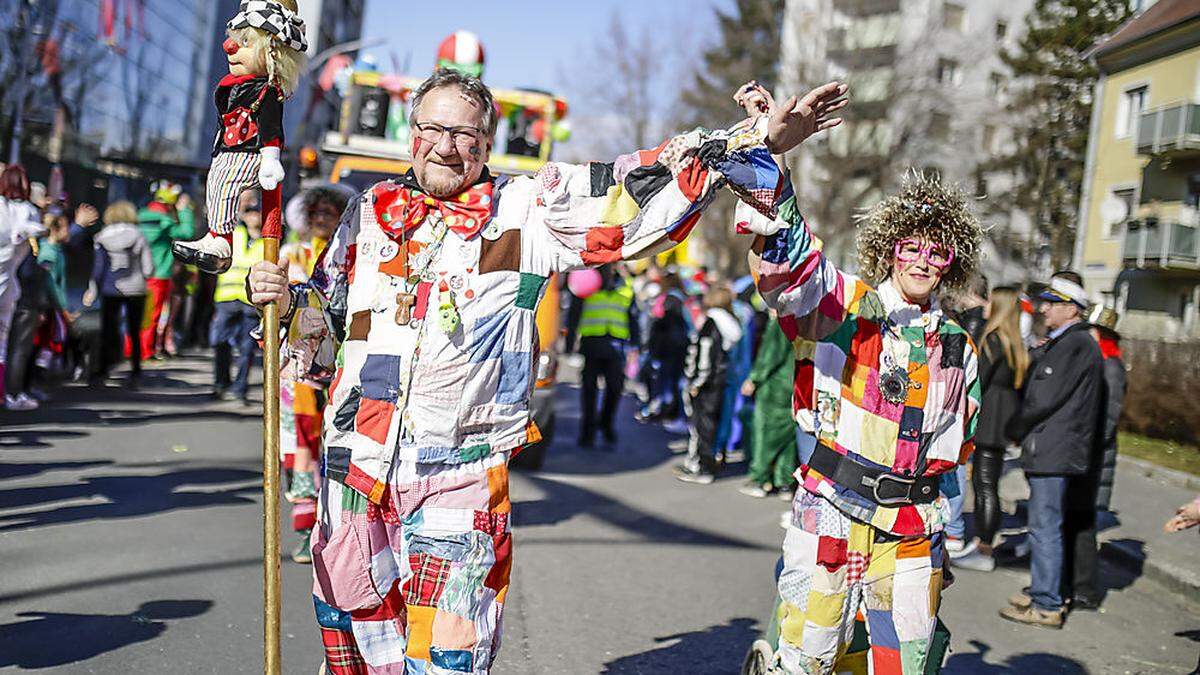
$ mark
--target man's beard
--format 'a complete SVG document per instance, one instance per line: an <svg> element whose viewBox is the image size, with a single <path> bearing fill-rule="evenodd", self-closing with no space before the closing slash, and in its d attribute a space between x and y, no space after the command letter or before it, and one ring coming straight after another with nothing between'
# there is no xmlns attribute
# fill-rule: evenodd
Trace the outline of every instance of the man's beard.
<svg viewBox="0 0 1200 675"><path fill-rule="evenodd" d="M441 199L445 199L459 194L469 188L472 181L468 175L440 167L431 171L427 167L422 176L418 176L418 181L422 190L430 196Z"/></svg>

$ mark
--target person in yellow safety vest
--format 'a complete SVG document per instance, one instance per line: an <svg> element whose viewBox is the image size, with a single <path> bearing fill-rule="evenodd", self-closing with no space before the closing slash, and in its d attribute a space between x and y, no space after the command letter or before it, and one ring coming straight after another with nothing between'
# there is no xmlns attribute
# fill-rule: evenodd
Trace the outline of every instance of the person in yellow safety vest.
<svg viewBox="0 0 1200 675"><path fill-rule="evenodd" d="M263 243L261 237L262 216L258 198L242 203L239 224L232 234L232 266L218 277L214 298L215 309L210 331L210 341L214 350L214 400L227 400L235 397L240 398L245 405L249 405L248 392L249 372L258 349L257 344L251 333L259 324L259 313L248 301L245 289L246 278L252 265L263 259ZM237 368L235 376L231 379L230 374L235 349L237 354Z"/></svg>
<svg viewBox="0 0 1200 675"><path fill-rule="evenodd" d="M584 299L572 298L568 319L567 349L576 352L575 342L578 337L577 351L584 357L581 391L582 416L579 445L585 448L592 447L597 429L602 432L607 448L611 449L616 442L614 418L624 387L625 351L630 346L636 348L640 343L636 302L632 286L609 265L599 268L603 280L602 289ZM598 421L596 407L598 384L602 376L605 382L605 394Z"/></svg>

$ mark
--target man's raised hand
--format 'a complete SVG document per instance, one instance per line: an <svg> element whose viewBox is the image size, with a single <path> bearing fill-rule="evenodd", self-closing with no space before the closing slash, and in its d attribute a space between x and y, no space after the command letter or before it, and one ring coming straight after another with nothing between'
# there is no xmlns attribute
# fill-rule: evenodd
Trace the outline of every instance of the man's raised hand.
<svg viewBox="0 0 1200 675"><path fill-rule="evenodd" d="M774 155L783 155L817 132L832 128L841 124L843 119L833 115L847 105L848 85L835 81L813 89L802 98L790 97L782 106L776 107L766 92L760 86L744 99L756 105L764 94L768 103L769 119L766 146Z"/></svg>

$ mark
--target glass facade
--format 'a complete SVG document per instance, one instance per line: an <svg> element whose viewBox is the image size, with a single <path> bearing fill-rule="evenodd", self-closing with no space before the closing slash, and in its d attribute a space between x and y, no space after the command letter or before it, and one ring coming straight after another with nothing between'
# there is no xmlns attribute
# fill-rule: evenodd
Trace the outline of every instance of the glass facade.
<svg viewBox="0 0 1200 675"><path fill-rule="evenodd" d="M149 181L170 177L199 194L218 124L212 97L217 81L228 72L222 46L226 22L236 14L240 0L0 0L0 43L26 44L25 106L21 159L36 180L47 181L53 163L64 167L68 193L101 203L118 198L144 196ZM310 56L360 37L365 0L304 0L301 13L309 25ZM285 125L290 155L308 139L315 138L336 119L339 110L335 94L314 92L310 78L305 78L286 108ZM9 130L21 87L19 49L0 49L0 129ZM7 145L8 138L0 137L0 147Z"/></svg>
<svg viewBox="0 0 1200 675"><path fill-rule="evenodd" d="M171 164L193 164L199 148L210 142L199 135L202 104L207 96L209 68L208 52L213 46L213 3L194 0L63 0L39 4L41 31L56 42L61 66L62 97L69 120L63 151L65 160L115 158ZM44 72L35 77L36 94L26 112L29 123L51 123L57 99L51 87L36 87Z"/></svg>

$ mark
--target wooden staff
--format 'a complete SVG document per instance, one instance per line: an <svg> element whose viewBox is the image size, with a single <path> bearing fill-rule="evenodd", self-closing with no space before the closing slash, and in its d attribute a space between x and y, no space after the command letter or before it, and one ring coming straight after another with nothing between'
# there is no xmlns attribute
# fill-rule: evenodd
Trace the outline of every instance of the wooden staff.
<svg viewBox="0 0 1200 675"><path fill-rule="evenodd" d="M279 517L280 444L280 319L278 302L270 302L264 309L263 393L264 397L263 468L263 548L264 598L263 611L264 633L264 672L268 675L280 675L280 548ZM262 229L264 261L278 263L280 243L282 232L281 187L263 192L264 225Z"/></svg>

